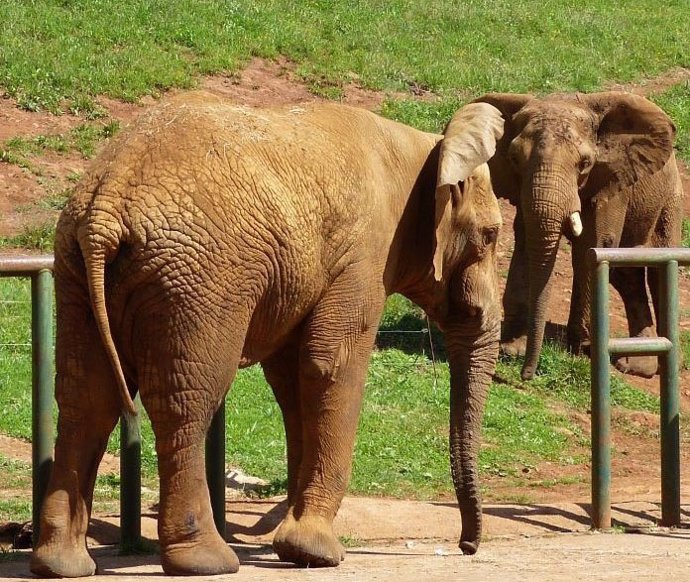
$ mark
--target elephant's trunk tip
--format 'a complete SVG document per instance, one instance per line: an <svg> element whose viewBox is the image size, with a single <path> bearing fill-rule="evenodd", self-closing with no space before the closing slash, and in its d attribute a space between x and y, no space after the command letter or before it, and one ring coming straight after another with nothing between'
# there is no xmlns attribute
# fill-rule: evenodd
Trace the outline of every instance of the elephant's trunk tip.
<svg viewBox="0 0 690 582"><path fill-rule="evenodd" d="M536 372L536 365L527 365L527 361L523 366L521 373L521 379L524 381L532 380Z"/></svg>
<svg viewBox="0 0 690 582"><path fill-rule="evenodd" d="M479 545L479 539L475 540L460 540L459 545L460 550L462 551L463 555L473 555L477 552Z"/></svg>

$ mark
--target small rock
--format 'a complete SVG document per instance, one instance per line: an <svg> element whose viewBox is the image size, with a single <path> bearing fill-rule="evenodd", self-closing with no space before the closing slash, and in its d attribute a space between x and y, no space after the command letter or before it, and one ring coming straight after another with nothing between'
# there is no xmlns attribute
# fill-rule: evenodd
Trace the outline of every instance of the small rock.
<svg viewBox="0 0 690 582"><path fill-rule="evenodd" d="M28 549L32 547L32 535L33 533L32 524L30 521L23 524L20 530L15 537L13 545L14 549Z"/></svg>
<svg viewBox="0 0 690 582"><path fill-rule="evenodd" d="M15 522L10 522L0 525L0 543L11 545L12 548L17 549L27 549L32 547L32 524L30 521L22 524Z"/></svg>
<svg viewBox="0 0 690 582"><path fill-rule="evenodd" d="M240 469L232 469L227 472L225 477L226 487L233 489L252 491L258 491L270 484L268 482L260 478L244 474Z"/></svg>
<svg viewBox="0 0 690 582"><path fill-rule="evenodd" d="M436 556L445 556L449 555L449 553L446 549L441 547L437 547L434 552Z"/></svg>

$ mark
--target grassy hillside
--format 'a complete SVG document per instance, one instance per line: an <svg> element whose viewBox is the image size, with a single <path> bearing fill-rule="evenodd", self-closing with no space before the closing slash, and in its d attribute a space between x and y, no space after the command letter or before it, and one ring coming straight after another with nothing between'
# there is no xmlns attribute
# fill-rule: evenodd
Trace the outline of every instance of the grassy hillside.
<svg viewBox="0 0 690 582"><path fill-rule="evenodd" d="M660 3L655 0L587 0L576 3L548 0L440 0L430 3L407 0L374 0L351 2L272 0L261 2L250 0L149 0L35 0L0 3L0 84L25 107L33 109L92 111L94 94L131 100L170 87L193 87L198 74L237 70L252 56L287 57L296 63L298 72L317 90L336 97L342 83L353 81L370 88L399 91L412 88L433 91L446 98L492 91L593 90L610 81L625 81L655 75L675 66L690 66L687 1L682 0Z"/></svg>
<svg viewBox="0 0 690 582"><path fill-rule="evenodd" d="M690 164L690 82L685 82L672 88L660 95L653 97L653 100L672 118L677 129L676 148L678 153L678 157L687 164Z"/></svg>

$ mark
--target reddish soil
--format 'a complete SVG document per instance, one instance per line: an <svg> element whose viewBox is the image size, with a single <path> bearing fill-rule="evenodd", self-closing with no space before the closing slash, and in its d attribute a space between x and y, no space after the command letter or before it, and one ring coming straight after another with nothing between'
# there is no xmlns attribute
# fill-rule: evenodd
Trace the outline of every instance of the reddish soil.
<svg viewBox="0 0 690 582"><path fill-rule="evenodd" d="M294 65L288 60L283 58L273 61L254 58L244 70L235 75L228 76L220 75L206 77L200 84L202 88L230 98L244 105L256 107L300 103L323 100L310 91L294 72ZM371 109L375 109L379 107L387 95L386 93L366 90L355 83L351 82L336 88L342 95L341 101L350 105Z"/></svg>
<svg viewBox="0 0 690 582"><path fill-rule="evenodd" d="M443 540L441 555L456 553L455 546L446 542L456 537L457 515L452 502L431 504L382 500L348 499L338 517L339 533L375 544L387 540L387 548L356 552L336 574L320 575L320 579L353 578L348 564L372 563L372 555L383 555L389 560L375 578L386 579L406 571L410 555L430 555L424 567L436 579L444 579L437 564L444 559L427 538ZM545 463L535 467L523 467L520 480L503 476L491 476L484 480L488 501L526 500L539 505L486 507L488 537L522 537L553 532L586 530L589 523L583 505L589 502L589 465L576 464L566 467ZM629 526L638 518L648 525L658 517L659 483L658 416L614 411L612 500L620 503L617 520ZM82 172L88 162L77 155L48 154L32 159L33 172L0 162L0 236L18 233L27 225L54 219L57 212L41 207L39 201L70 186L69 174ZM239 75L206 77L199 85L250 106L320 100L301 83L289 61L268 62L256 58ZM59 116L21 111L10 98L0 98L0 142L15 136L25 137L63 133L84 122L82 118L67 114ZM233 539L261 543L268 539L282 510L275 501L248 501L229 504ZM494 546L472 558L458 558L462 573L483 572L492 580L496 563L514 563L516 577L501 575L507 580L531 578L548 580L540 570L519 563L527 551L518 538L515 546ZM568 313L571 279L570 256L565 244L558 258L549 319L556 326L565 325ZM292 579L267 550L244 549L246 560L265 573L273 569L274 576L265 577L249 570L250 579ZM554 560L577 562L572 577L586 575L592 557L544 540L532 549L536 559L550 543ZM130 104L103 98L98 101L108 113L103 123L114 119L126 124L140 114L153 100ZM614 87L648 95L662 91L690 77L689 70L681 69L634 86ZM379 107L386 94L366 91L353 82L341 88L344 102L373 109ZM502 200L505 224L499 240L499 272L507 273L512 243L513 208ZM30 445L0 435L0 451L3 455L30 461ZM94 521L94 541L102 543L112 541L114 516L97 516ZM614 333L627 331L625 318L619 298L612 292L611 326ZM626 557L619 565L620 572L630 574L605 579L627 580L632 578L637 557L628 551L612 550ZM161 572L147 569L152 559L110 566L125 576L134 566L136 572ZM690 371L683 370L681 387L683 412L690 412ZM683 454L684 499L690 491L690 452L685 446ZM690 306L690 280L686 274L681 278L681 306ZM652 392L658 392L658 378L649 380L627 377L632 383ZM0 562L1 575L23 577L25 570ZM670 555L666 572L673 571L676 547L661 549L658 556ZM107 458L100 472L117 472L117 459ZM585 433L589 433L589 415L574 418ZM689 309L681 309L683 329L690 329ZM684 168L685 193L690 193L690 176ZM427 542L404 545L403 541L425 537ZM155 527L150 523L144 533L155 539ZM643 556L655 561L658 555L651 550ZM457 565L444 572L449 575L458 574ZM662 574L661 558L653 572ZM644 507L625 505L633 500ZM690 216L690 202L686 201L686 214ZM641 544L640 552L654 544ZM586 456L586 449L574 452Z"/></svg>
<svg viewBox="0 0 690 582"><path fill-rule="evenodd" d="M690 69L679 67L667 72L657 77L642 80L633 84L611 84L605 87L606 90L626 91L639 95L647 97L665 92L674 86L682 83L690 81Z"/></svg>

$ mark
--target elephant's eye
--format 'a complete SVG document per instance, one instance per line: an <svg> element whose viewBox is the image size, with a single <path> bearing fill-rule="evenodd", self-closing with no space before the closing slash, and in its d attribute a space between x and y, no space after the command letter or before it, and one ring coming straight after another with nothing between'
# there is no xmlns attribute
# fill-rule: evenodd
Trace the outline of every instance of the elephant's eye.
<svg viewBox="0 0 690 582"><path fill-rule="evenodd" d="M496 225L491 227L487 227L482 230L482 240L485 247L497 241L499 228Z"/></svg>
<svg viewBox="0 0 690 582"><path fill-rule="evenodd" d="M585 156L580 161L579 165L579 169L580 173L585 173L587 172L592 168L593 164L593 160L589 157Z"/></svg>

